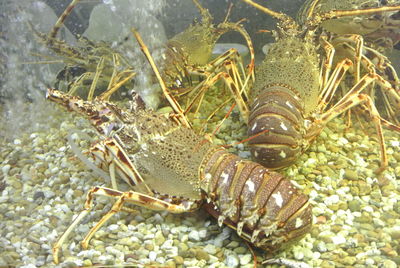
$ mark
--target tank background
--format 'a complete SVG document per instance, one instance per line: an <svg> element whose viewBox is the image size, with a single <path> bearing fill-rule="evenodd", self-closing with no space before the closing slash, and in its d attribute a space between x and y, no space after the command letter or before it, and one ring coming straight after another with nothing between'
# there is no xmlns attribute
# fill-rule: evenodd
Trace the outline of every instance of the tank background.
<svg viewBox="0 0 400 268"><path fill-rule="evenodd" d="M229 20L235 22L241 19L246 18L245 26L251 37L257 53L262 53L261 49L263 45L274 40L270 34L266 33L256 33L262 29L272 30L276 21L269 16L260 12L239 0L228 1L214 0L200 0L201 4L210 11L215 23L221 22L225 17L229 4L233 2L233 8ZM200 17L198 10L191 0L167 0L164 12L157 17L163 24L168 37L169 38L182 31L190 25L195 19ZM97 1L85 2L83 1L76 6L71 14L65 22L67 28L76 35L82 34L88 26L88 19L93 8L103 1ZM302 0L272 0L267 3L268 7L274 10L278 10L291 16L295 17L297 11L304 1ZM62 13L71 0L44 0L54 11L58 16ZM242 37L236 33L229 33L222 36L219 42L224 42L245 43Z"/></svg>

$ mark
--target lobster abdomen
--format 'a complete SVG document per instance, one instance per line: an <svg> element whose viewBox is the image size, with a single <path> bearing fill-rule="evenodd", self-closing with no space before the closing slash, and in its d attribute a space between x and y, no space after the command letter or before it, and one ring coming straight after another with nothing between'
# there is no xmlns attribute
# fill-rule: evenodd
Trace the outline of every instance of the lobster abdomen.
<svg viewBox="0 0 400 268"><path fill-rule="evenodd" d="M286 85L275 84L266 86L262 89L252 105L248 126L248 135L253 138L249 140L249 145L253 156L257 162L269 168L276 169L288 166L294 162L302 152L303 148L302 143L305 131L304 124L303 109L293 89Z"/></svg>
<svg viewBox="0 0 400 268"><path fill-rule="evenodd" d="M266 168L256 163L242 159L221 149L212 152L204 161L200 172L203 179L201 187L206 193L209 202L214 207L208 206L209 212L218 218L219 224L225 223L236 230L239 235L252 243L257 247L273 251L278 249L287 243L292 242L300 238L309 231L312 221L311 205L309 204L307 196L299 192L291 182L278 173L270 171Z"/></svg>

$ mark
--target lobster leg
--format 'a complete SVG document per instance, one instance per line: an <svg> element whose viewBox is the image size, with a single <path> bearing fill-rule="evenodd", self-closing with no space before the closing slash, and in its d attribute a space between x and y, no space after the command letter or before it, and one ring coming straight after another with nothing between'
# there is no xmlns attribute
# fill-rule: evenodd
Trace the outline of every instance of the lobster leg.
<svg viewBox="0 0 400 268"><path fill-rule="evenodd" d="M390 85L390 83L385 80L380 76L376 74L370 73L362 78L340 101L330 109L321 115L321 118L314 123L314 127L319 128L340 114L353 107L361 104L365 104L369 108L369 112L371 117L374 122L376 129L380 145L381 155L381 164L380 168L375 173L381 173L387 167L388 163L385 144L383 135L382 130L382 123L386 125L393 130L400 132L400 127L393 124L385 120L381 117L372 100L371 97L366 94L360 94L370 83L376 82L386 90L393 90Z"/></svg>
<svg viewBox="0 0 400 268"><path fill-rule="evenodd" d="M202 69L197 68L192 70L192 74L204 75L204 73L208 73L207 79L202 82L193 89L196 94L186 109L185 113L187 113L192 107L195 101L206 91L219 80L223 79L225 83L231 91L232 95L234 96L244 120L248 117L249 109L246 103L247 97L247 92L246 87L251 75L245 76L245 81L243 81L237 66L243 70L241 58L235 49L230 49L207 65ZM241 75L245 75L243 71Z"/></svg>
<svg viewBox="0 0 400 268"><path fill-rule="evenodd" d="M97 65L96 70L93 81L92 82L89 91L87 99L88 101L92 101L93 99L94 92L99 78L104 67L104 57L101 57Z"/></svg>
<svg viewBox="0 0 400 268"><path fill-rule="evenodd" d="M53 259L56 264L59 262L58 255L60 248L68 236L72 231L93 208L94 195L99 195L111 197L117 199L113 206L89 232L82 241L82 247L86 249L90 240L95 233L108 219L121 210L128 211L132 211L131 209L123 206L125 202L131 203L140 206L153 210L162 211L168 211L174 213L181 213L193 211L199 208L200 202L184 200L177 204L171 202L168 196L166 200L141 193L132 191L127 192L123 192L103 187L94 187L88 192L84 210L76 217L72 223L55 244L53 247Z"/></svg>
<svg viewBox="0 0 400 268"><path fill-rule="evenodd" d="M123 60L119 54L113 53L112 56L113 58L113 62L114 66L112 76L111 76L109 84L106 91L102 93L99 97L102 100L104 100L108 101L113 93L114 93L124 84L128 81L135 76L136 73L132 70L131 69L127 69L119 73L118 74L117 70L120 65L120 61Z"/></svg>

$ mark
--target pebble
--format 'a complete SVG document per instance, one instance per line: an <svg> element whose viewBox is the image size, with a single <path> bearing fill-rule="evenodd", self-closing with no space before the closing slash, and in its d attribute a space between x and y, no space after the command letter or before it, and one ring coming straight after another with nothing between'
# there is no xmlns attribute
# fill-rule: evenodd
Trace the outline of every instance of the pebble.
<svg viewBox="0 0 400 268"><path fill-rule="evenodd" d="M162 232L163 231L157 231L154 238L155 242L155 244L159 246L161 245L165 242L165 238Z"/></svg>
<svg viewBox="0 0 400 268"><path fill-rule="evenodd" d="M210 254L213 255L217 252L217 250L215 246L211 244L207 244L204 248L204 252L205 251Z"/></svg>
<svg viewBox="0 0 400 268"><path fill-rule="evenodd" d="M195 255L198 260L202 260L209 261L210 259L210 257L208 253L202 249L201 248L197 248L199 249L196 249Z"/></svg>
<svg viewBox="0 0 400 268"><path fill-rule="evenodd" d="M243 254L247 252L248 250L247 248L243 247L238 247L234 249L234 252L238 254Z"/></svg>
<svg viewBox="0 0 400 268"><path fill-rule="evenodd" d="M11 168L12 167L8 164L4 165L2 168L2 172L4 176L7 176L9 171Z"/></svg>
<svg viewBox="0 0 400 268"><path fill-rule="evenodd" d="M227 255L226 258L225 263L228 267L232 267L232 268L240 266L239 265L240 261L237 255Z"/></svg>
<svg viewBox="0 0 400 268"><path fill-rule="evenodd" d="M252 261L253 257L251 254L242 254L244 255L239 255L240 264L243 265L249 264Z"/></svg>
<svg viewBox="0 0 400 268"><path fill-rule="evenodd" d="M350 180L356 180L358 179L358 175L357 172L351 169L346 169L344 174L344 178Z"/></svg>
<svg viewBox="0 0 400 268"><path fill-rule="evenodd" d="M183 257L179 256L174 256L173 258L176 264L179 265L183 264L184 262L184 261Z"/></svg>
<svg viewBox="0 0 400 268"><path fill-rule="evenodd" d="M396 263L394 261L390 260L384 260L381 267L384 268L396 268L398 267Z"/></svg>
<svg viewBox="0 0 400 268"><path fill-rule="evenodd" d="M355 199L354 199L350 201L349 200L348 205L349 208L352 212L359 211L361 210L361 202L359 200Z"/></svg>
<svg viewBox="0 0 400 268"><path fill-rule="evenodd" d="M345 265L352 265L357 261L355 257L351 256L346 256L346 258L345 256L341 262Z"/></svg>
<svg viewBox="0 0 400 268"><path fill-rule="evenodd" d="M200 239L201 239L198 231L197 230L193 230L188 234L188 238L192 241L200 241Z"/></svg>

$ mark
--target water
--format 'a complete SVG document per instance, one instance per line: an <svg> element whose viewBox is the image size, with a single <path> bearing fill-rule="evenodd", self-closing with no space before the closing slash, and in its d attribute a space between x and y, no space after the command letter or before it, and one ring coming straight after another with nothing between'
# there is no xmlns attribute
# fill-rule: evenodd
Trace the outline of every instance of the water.
<svg viewBox="0 0 400 268"><path fill-rule="evenodd" d="M67 138L74 141L79 148L86 151L99 137L87 121L52 104L44 98L47 88L53 86L65 66L59 57L37 40L27 23L31 22L37 31L48 34L67 3L60 7L49 1L25 1L21 3L1 1L0 78L0 139L0 265L12 265L28 267L41 266L53 266L51 248L84 206L87 192L94 186L111 186L109 178L97 175L78 159ZM300 262L311 267L397 267L400 263L400 235L399 132L383 129L388 157L388 169L378 177L374 172L380 165L380 150L373 125L366 123L364 117L353 117L349 128L345 118L338 118L329 123L303 156L293 165L281 172L309 196L313 209L314 228L302 240L272 256L282 262ZM169 267L253 267L251 253L244 240L227 227L219 227L216 221L203 211L178 215L135 207L132 213L118 212L95 234L86 251L79 245L89 229L111 208L110 197L96 197L95 207L70 235L62 247L60 256L61 266L68 266L100 264L140 266L144 264L165 265ZM162 67L164 49L163 44L174 35L184 30L192 21L193 16L199 16L197 9L191 1L166 1L114 0L110 1L83 1L76 6L73 22L66 22L69 28L62 28L58 36L72 47L82 46L75 36L80 33L95 42L107 41L108 48L121 54L137 72L133 87L138 90L149 106L167 105L160 99L160 90L152 77L152 72L131 32L131 27L135 27L142 36L158 66ZM255 33L261 29L274 30L276 21L241 2L235 1L230 20L235 22L244 17L248 19L246 26L255 45L257 63L264 57L261 49L267 43L275 42L269 33ZM246 128L238 110L234 111L215 137L215 143L230 144L246 138ZM228 3L224 1L200 1L211 12L217 23L224 19ZM269 7L294 16L303 1L274 1L267 2ZM219 87L215 87L206 98L206 104L202 109L203 117L216 106ZM219 43L245 43L239 34L225 34ZM247 143L229 150L250 159ZM383 53L393 59L394 67L398 68L398 49ZM256 249L258 260L270 258L268 253ZM117 99L127 99L130 84ZM128 186L118 179L119 190L129 190ZM219 118L209 124L209 133L215 128ZM106 77L98 83L106 88L108 81ZM121 71L127 66L122 62L116 70ZM202 123L201 119L192 119L196 125ZM228 104L219 117L230 108Z"/></svg>

